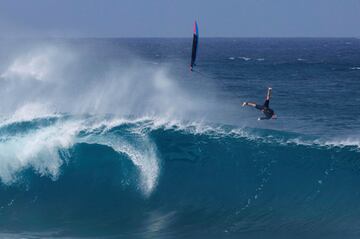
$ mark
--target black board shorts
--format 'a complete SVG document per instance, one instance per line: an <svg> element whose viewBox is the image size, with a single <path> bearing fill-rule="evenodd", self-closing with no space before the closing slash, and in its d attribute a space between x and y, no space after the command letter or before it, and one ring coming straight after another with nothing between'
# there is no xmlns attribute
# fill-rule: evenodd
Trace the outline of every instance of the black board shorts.
<svg viewBox="0 0 360 239"><path fill-rule="evenodd" d="M260 110L262 110L266 108L269 108L269 100L266 100L263 105L256 104L255 108L256 108Z"/></svg>
<svg viewBox="0 0 360 239"><path fill-rule="evenodd" d="M273 110L269 108L269 100L266 100L263 105L260 105L256 104L255 108L259 109L259 110L263 111L264 115L265 113L265 118L269 119L274 115L274 111Z"/></svg>

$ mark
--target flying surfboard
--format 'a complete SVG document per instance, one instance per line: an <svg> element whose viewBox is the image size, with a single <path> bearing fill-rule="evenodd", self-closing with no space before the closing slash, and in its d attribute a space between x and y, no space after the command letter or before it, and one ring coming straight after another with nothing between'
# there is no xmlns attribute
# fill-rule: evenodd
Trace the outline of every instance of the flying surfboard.
<svg viewBox="0 0 360 239"><path fill-rule="evenodd" d="M195 64L197 55L198 43L199 38L198 27L197 23L195 20L194 25L193 39L192 46L192 53L191 57L190 70L193 71L193 67L197 64Z"/></svg>

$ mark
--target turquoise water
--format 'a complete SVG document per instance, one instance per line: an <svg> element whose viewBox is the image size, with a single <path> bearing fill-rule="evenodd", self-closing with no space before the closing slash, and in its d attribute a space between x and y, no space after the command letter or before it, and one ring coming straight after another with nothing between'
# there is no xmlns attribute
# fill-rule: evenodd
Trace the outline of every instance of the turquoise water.
<svg viewBox="0 0 360 239"><path fill-rule="evenodd" d="M356 39L200 39L197 72L190 72L188 67L191 42L187 39L53 39L9 42L2 40L0 51L0 92L2 96L0 132L0 235L4 238L321 238L357 238L359 234L360 130L360 53L360 41ZM262 112L239 106L244 101L263 102L268 85L273 87L273 97L270 104L278 116L278 120L256 121Z"/></svg>

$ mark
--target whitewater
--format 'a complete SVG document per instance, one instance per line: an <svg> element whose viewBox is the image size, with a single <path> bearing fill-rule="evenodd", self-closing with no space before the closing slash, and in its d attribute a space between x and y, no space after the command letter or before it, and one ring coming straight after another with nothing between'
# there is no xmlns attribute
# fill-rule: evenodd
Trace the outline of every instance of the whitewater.
<svg viewBox="0 0 360 239"><path fill-rule="evenodd" d="M360 95L359 71L352 70L360 63L360 41L356 39L235 39L204 39L200 49L197 68L201 74L188 71L190 45L186 39L48 39L44 40L0 40L0 59L0 203L0 237L5 238L267 238L357 238L360 233L359 215L360 149ZM267 86L272 86L275 92L270 104L280 119L261 122L256 120L260 112L240 106L243 101L263 102Z"/></svg>

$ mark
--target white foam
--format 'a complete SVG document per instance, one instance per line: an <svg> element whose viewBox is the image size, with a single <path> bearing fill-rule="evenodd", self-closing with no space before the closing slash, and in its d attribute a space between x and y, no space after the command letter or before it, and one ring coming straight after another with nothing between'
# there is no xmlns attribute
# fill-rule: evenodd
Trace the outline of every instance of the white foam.
<svg viewBox="0 0 360 239"><path fill-rule="evenodd" d="M348 138L338 139L334 139L325 141L326 146L327 145L334 146L344 147L345 146L352 146L360 148L360 138L356 137L346 137Z"/></svg>
<svg viewBox="0 0 360 239"><path fill-rule="evenodd" d="M59 149L67 149L75 143L95 143L108 146L120 153L126 154L132 162L139 170L140 178L139 185L144 195L149 196L156 186L160 171L159 160L156 154L156 148L147 137L146 135L134 135L136 143L128 141L121 136L107 135L108 130L125 123L132 123L139 122L147 119L140 119L128 120L120 118L106 119L102 121L96 119L86 118L82 120L61 120L53 125L31 131L27 133L14 136L7 136L0 139L0 180L6 184L10 184L17 180L16 174L26 168L33 168L38 174L56 179L59 175L59 170L63 162L59 155ZM79 131L85 131L91 133L84 137L79 136ZM98 134L91 134L94 130L99 130Z"/></svg>
<svg viewBox="0 0 360 239"><path fill-rule="evenodd" d="M116 145L112 145L115 150L119 152L127 154L131 160L134 164L134 165L138 167L140 171L141 183L141 187L145 195L150 195L152 191L153 191L157 184L157 180L159 176L160 170L157 156L156 155L154 147L147 141L147 147L142 150L136 149L129 144L123 143Z"/></svg>
<svg viewBox="0 0 360 239"><path fill-rule="evenodd" d="M62 165L62 161L58 153L58 150L63 148L65 149L71 146L74 142L75 137L79 130L81 123L79 122L61 122L52 126L32 131L30 133L7 138L0 141L0 178L2 182L9 184L16 180L16 173L26 168L31 167L35 169L37 173L55 178L58 176L60 166Z"/></svg>
<svg viewBox="0 0 360 239"><path fill-rule="evenodd" d="M241 59L245 61L247 61L251 60L251 58L242 56L243 57L239 57L237 58Z"/></svg>
<svg viewBox="0 0 360 239"><path fill-rule="evenodd" d="M117 121L115 118L113 121L104 121L100 123L90 126L90 130L94 130L99 125L101 133L97 135L90 135L79 140L79 142L91 143L95 143L108 146L120 153L126 154L134 165L139 169L140 177L140 187L145 196L149 196L154 189L155 189L160 172L160 161L156 153L156 148L152 142L148 138L146 134L138 134L135 131L130 141L120 135L107 134L107 131L111 129L111 127L115 127L119 126L114 122L130 123L138 122L138 120L130 121ZM85 130L89 131L89 126L87 126ZM106 126L106 122L110 123Z"/></svg>
<svg viewBox="0 0 360 239"><path fill-rule="evenodd" d="M115 127L125 124L133 124L134 128L140 128L150 119L146 117L144 118L127 119L125 118L115 118L100 120L101 119L89 120L83 123L82 131L91 132L88 136L77 139L77 142L91 143L95 143L108 146L120 153L126 154L134 165L139 169L140 177L140 187L145 196L149 196L156 187L158 178L160 173L160 160L157 156L156 152L156 148L148 138L146 134L140 133L136 130L132 130L133 134L130 143L129 139L123 138L122 135L114 135L108 132ZM91 134L92 132L97 132L97 134ZM135 125L139 123L139 126Z"/></svg>

